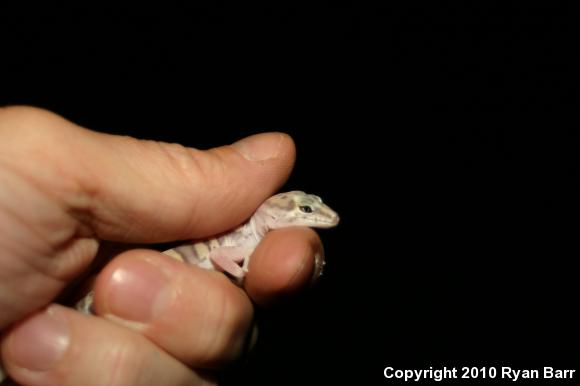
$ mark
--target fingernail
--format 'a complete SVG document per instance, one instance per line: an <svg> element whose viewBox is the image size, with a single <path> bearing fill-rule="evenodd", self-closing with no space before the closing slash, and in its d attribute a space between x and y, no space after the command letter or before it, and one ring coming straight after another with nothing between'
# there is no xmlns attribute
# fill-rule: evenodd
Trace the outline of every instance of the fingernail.
<svg viewBox="0 0 580 386"><path fill-rule="evenodd" d="M143 323L150 322L166 309L172 299L172 293L169 280L162 269L145 259L131 259L124 262L123 266L119 267L112 273L104 301L106 314L111 314L124 320Z"/></svg>
<svg viewBox="0 0 580 386"><path fill-rule="evenodd" d="M285 135L280 133L263 133L261 134L253 135L242 139L232 144L232 147L246 159L250 161L263 161L277 157L279 153L281 145Z"/></svg>
<svg viewBox="0 0 580 386"><path fill-rule="evenodd" d="M17 366L33 371L44 371L53 367L61 358L68 348L70 340L70 335L68 322L55 306L48 307L48 309L26 321L15 329L7 344L7 354L9 359Z"/></svg>
<svg viewBox="0 0 580 386"><path fill-rule="evenodd" d="M311 284L312 284L316 283L323 274L324 266L325 268L326 262L324 256L324 252L322 248L318 250L317 250L314 255L314 264L315 264L311 280Z"/></svg>

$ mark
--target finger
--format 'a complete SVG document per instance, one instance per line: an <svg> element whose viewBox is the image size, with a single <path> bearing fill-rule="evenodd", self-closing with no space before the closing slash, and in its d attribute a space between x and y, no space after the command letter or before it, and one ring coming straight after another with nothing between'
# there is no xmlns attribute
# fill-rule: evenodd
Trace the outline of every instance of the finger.
<svg viewBox="0 0 580 386"><path fill-rule="evenodd" d="M213 384L161 350L141 335L97 317L87 316L61 306L53 305L47 309L34 315L18 325L4 337L1 343L2 355L8 373L17 383L29 385L78 385L82 384L103 385L208 385Z"/></svg>
<svg viewBox="0 0 580 386"><path fill-rule="evenodd" d="M301 227L293 227L270 231L258 246L252 255L248 273L245 280L245 288L250 297L257 303L264 306L269 305L276 301L298 292L309 286L320 276L324 262L324 254L321 242L316 232L309 228Z"/></svg>
<svg viewBox="0 0 580 386"><path fill-rule="evenodd" d="M258 206L284 183L290 173L295 157L294 145L289 136L281 133L266 133L249 137L230 145L203 151L178 145L103 134L85 130L59 116L40 109L24 108L4 109L0 133L6 133L8 128L19 127L8 134L5 149L12 154L4 157L10 164L65 204L69 211L87 228L102 238L118 241L141 242L158 242L205 236L226 230L246 220Z"/></svg>
<svg viewBox="0 0 580 386"><path fill-rule="evenodd" d="M253 323L253 308L249 299L242 289L234 285L221 273L206 270L184 264L156 251L146 250L133 250L120 255L109 264L98 277L95 286L95 307L96 313L140 332L177 359L195 368L217 368L238 358L246 350Z"/></svg>

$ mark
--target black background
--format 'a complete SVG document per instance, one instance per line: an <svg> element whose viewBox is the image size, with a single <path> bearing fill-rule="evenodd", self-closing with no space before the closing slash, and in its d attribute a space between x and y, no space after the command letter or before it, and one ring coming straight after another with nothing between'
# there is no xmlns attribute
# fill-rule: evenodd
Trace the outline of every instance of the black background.
<svg viewBox="0 0 580 386"><path fill-rule="evenodd" d="M504 2L465 6L442 2L365 9L344 3L324 8L245 8L199 1L195 6L148 8L2 10L0 104L29 104L47 108L94 130L173 142L203 148L225 144L257 131L278 130L292 134L298 148L297 168L284 189L300 189L320 195L342 215L339 228L321 232L328 262L323 279L315 289L276 310L258 310L261 337L254 356L225 374L224 385L373 384L394 384L383 379L383 367L424 368L431 366L510 366L527 369L548 366L578 368L578 271L573 265L578 256L578 99L577 26L571 9Z"/></svg>

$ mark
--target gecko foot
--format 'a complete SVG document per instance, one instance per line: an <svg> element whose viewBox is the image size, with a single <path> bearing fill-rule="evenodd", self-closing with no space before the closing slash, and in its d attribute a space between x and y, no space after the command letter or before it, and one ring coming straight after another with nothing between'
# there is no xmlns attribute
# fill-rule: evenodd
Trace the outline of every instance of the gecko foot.
<svg viewBox="0 0 580 386"><path fill-rule="evenodd" d="M237 279L242 279L245 275L245 271L233 260L229 258L222 255L211 256L211 260L214 265L232 276Z"/></svg>

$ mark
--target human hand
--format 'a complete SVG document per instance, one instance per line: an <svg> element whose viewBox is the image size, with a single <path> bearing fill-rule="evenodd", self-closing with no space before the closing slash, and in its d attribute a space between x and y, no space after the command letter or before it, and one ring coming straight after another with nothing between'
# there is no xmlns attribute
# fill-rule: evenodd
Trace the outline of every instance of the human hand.
<svg viewBox="0 0 580 386"><path fill-rule="evenodd" d="M222 274L182 264L154 250L136 249L119 254L101 272L95 285L97 316L83 315L71 309L51 303L73 279L86 269L96 254L100 240L128 243L151 243L204 237L230 229L249 217L259 204L281 186L291 171L295 155L292 140L284 134L270 133L250 137L233 145L202 151L176 145L109 135L89 131L45 110L26 107L0 108L0 329L3 333L0 342L1 358L9 374L16 382L31 385L125 384L192 384L213 384L205 370L218 368L240 356L252 334L253 311L250 299L259 304L269 304L280 296L300 290L318 275L313 259L322 257L322 246L314 231L306 228L288 228L269 232L253 254L244 290L235 286Z"/></svg>

